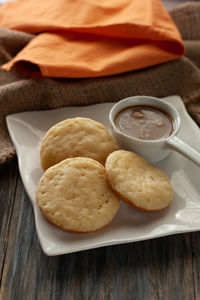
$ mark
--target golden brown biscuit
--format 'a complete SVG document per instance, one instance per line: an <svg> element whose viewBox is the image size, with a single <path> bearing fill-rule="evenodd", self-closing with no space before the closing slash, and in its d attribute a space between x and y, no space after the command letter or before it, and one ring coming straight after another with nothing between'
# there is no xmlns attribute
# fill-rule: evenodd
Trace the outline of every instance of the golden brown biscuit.
<svg viewBox="0 0 200 300"><path fill-rule="evenodd" d="M65 120L57 124L51 128L46 134L42 141L41 146L40 156L41 160L41 165L44 171L50 167L54 165L67 158L74 157L87 157L92 158L104 164L107 157L111 152L117 150L118 148L116 143L108 131L102 124L91 119L77 117L79 118L74 118Z"/></svg>
<svg viewBox="0 0 200 300"><path fill-rule="evenodd" d="M95 231L107 225L114 217L119 207L120 201L110 187L106 179L105 170L104 166L93 159L81 157L69 158L50 168L43 174L37 188L36 195L37 204L44 215L51 223L62 229L74 232L90 232Z"/></svg>
<svg viewBox="0 0 200 300"><path fill-rule="evenodd" d="M169 180L166 174L161 170L149 164L147 160L139 155L129 151L122 150L118 150L110 154L107 159L105 165L107 177L110 184L112 188L117 194L123 200L129 204L139 209L147 211L155 211L160 210L164 208L169 205L173 198L173 190Z"/></svg>

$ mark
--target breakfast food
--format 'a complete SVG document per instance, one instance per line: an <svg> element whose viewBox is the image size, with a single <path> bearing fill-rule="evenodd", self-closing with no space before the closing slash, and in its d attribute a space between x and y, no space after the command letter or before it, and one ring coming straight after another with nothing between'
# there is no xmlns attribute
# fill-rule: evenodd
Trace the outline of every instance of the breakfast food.
<svg viewBox="0 0 200 300"><path fill-rule="evenodd" d="M50 167L58 163L67 158L74 157L88 157L98 161L104 165L107 157L110 153L118 149L117 144L109 133L107 129L100 123L88 118L82 118L78 117L65 120L53 126L46 134L42 141L41 146L40 156L41 160L41 165L44 171Z"/></svg>
<svg viewBox="0 0 200 300"><path fill-rule="evenodd" d="M93 159L82 157L78 157L76 158L68 158L46 170L41 178L36 191L36 200L40 209L46 218L53 224L62 229L73 232L93 232L105 226L110 223L119 208L120 200L114 193L107 182L105 172L105 167L101 164Z"/></svg>
<svg viewBox="0 0 200 300"><path fill-rule="evenodd" d="M131 205L139 209L147 211L155 211L163 209L169 205L173 198L173 190L168 178L166 174L161 170L149 164L147 160L141 156L135 153L129 151L123 150L119 150L110 154L107 159L105 165L106 170L107 178L112 188L119 197L126 202Z"/></svg>

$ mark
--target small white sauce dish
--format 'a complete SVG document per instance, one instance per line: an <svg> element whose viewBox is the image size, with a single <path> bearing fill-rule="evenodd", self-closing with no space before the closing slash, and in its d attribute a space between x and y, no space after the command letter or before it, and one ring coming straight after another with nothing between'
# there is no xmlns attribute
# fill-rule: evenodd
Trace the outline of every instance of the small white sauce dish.
<svg viewBox="0 0 200 300"><path fill-rule="evenodd" d="M200 153L195 150L177 137L176 135L180 129L181 123L180 117L177 111L173 106L158 98L147 96L135 96L133 97L126 98L116 103L111 109L109 115L109 120L111 127L111 132L117 141L120 148L123 149L135 152L145 157L149 161L153 163L161 160L168 156L172 149L180 153L192 161L200 167ZM118 128L115 123L116 117L121 111L127 108L140 105L141 106L151 106L159 109L165 112L170 115L173 120L173 132L167 137L159 139L149 140L145 140L137 138L130 136L123 132Z"/></svg>

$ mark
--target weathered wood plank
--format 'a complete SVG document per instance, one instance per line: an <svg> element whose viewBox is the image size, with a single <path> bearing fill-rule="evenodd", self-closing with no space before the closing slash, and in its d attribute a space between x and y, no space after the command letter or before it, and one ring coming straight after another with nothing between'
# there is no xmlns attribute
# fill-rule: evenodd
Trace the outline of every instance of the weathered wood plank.
<svg viewBox="0 0 200 300"><path fill-rule="evenodd" d="M5 254L7 247L9 228L11 214L13 206L14 197L15 195L16 185L18 174L16 160L14 160L11 162L0 166L0 277L1 279L3 265L4 263Z"/></svg>
<svg viewBox="0 0 200 300"><path fill-rule="evenodd" d="M195 233L191 233L191 243L193 262L193 269L194 283L195 299L198 300L200 299L200 232L193 232Z"/></svg>
<svg viewBox="0 0 200 300"><path fill-rule="evenodd" d="M150 248L152 252L151 264L149 267L148 272L149 278L152 278L151 290L151 294L150 299L168 299L172 300L181 299L195 299L194 294L193 268L192 263L192 256L190 238L190 234L183 234L162 238L158 244L155 240L151 241L152 245Z"/></svg>
<svg viewBox="0 0 200 300"><path fill-rule="evenodd" d="M151 300L158 299L182 299L195 299L194 293L193 270L194 255L199 255L191 252L190 234L185 234L173 236L165 237L158 239L135 243L102 248L55 257L48 257L43 254L38 241L35 229L33 213L31 205L20 179L17 188L11 222L7 252L2 280L2 290L1 299L12 300L32 300L49 299L53 300L76 299L92 300L101 299L127 299L147 299ZM196 292L196 299L200 295L198 289Z"/></svg>

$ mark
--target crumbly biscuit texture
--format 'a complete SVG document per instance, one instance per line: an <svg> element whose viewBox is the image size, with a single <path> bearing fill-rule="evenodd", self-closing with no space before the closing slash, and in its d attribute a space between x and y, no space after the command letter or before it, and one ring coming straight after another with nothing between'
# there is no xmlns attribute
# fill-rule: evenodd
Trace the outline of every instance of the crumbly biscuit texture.
<svg viewBox="0 0 200 300"><path fill-rule="evenodd" d="M41 178L36 191L36 200L40 209L46 218L53 224L59 227L59 228L73 232L90 232L95 231L107 225L114 217L119 207L120 201L110 187L106 179L105 171L105 167L101 164L93 159L81 157L65 159L64 160L48 169Z"/></svg>
<svg viewBox="0 0 200 300"><path fill-rule="evenodd" d="M41 165L44 171L50 167L58 163L67 158L76 157L86 157L91 158L98 161L104 165L107 157L110 153L118 149L117 145L115 141L109 133L107 129L100 123L88 118L82 118L78 117L65 120L55 125L49 129L42 141L41 146L40 155L41 161Z"/></svg>
<svg viewBox="0 0 200 300"><path fill-rule="evenodd" d="M147 160L139 155L129 151L123 150L119 150L110 154L107 159L105 165L107 177L110 184L113 189L121 198L123 200L129 204L139 209L147 211L155 211L163 209L169 205L173 198L173 189L167 176L163 171L149 164Z"/></svg>

